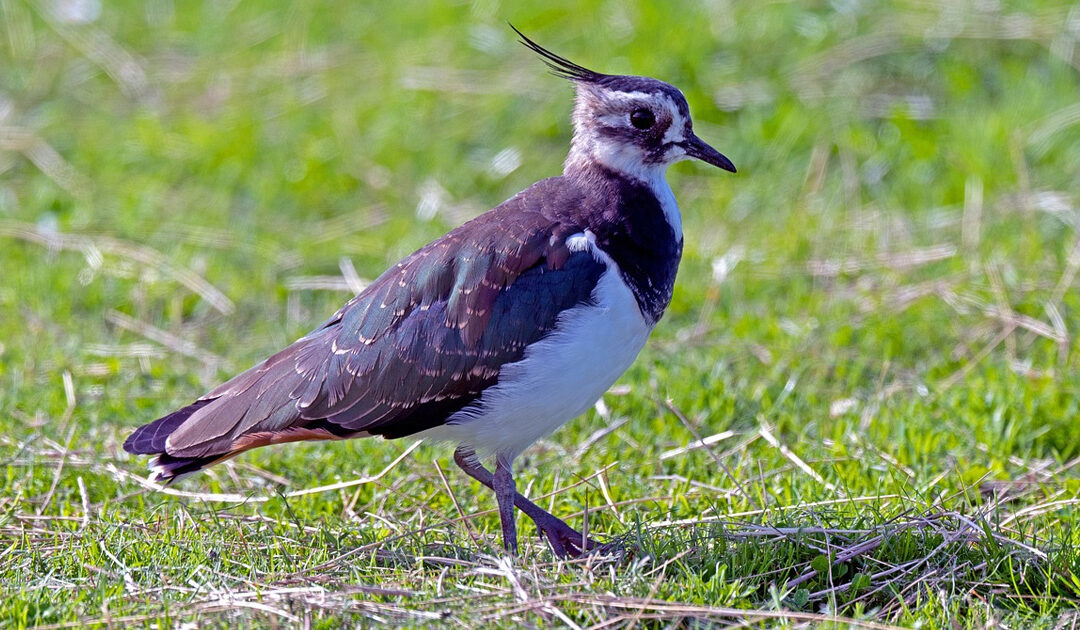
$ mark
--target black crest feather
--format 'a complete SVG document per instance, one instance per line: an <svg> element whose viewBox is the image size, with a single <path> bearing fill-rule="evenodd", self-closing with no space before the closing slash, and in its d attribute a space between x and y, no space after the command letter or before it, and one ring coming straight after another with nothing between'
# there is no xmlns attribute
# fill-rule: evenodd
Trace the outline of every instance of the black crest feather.
<svg viewBox="0 0 1080 630"><path fill-rule="evenodd" d="M555 75L569 80L590 83L599 83L609 76L588 69L548 50L536 43L511 24L507 23L519 36L522 44L539 55Z"/></svg>

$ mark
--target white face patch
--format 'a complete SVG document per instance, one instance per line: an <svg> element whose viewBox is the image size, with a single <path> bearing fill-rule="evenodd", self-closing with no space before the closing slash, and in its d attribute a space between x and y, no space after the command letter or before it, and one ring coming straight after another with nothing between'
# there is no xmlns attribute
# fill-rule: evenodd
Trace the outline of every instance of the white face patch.
<svg viewBox="0 0 1080 630"><path fill-rule="evenodd" d="M666 110L671 121L662 139L664 144L673 144L685 141L685 134L686 120L673 100L668 95L639 92L625 92L615 91L608 94L621 101L637 101L641 107L653 110L658 109ZM598 121L608 127L632 127L628 114L607 114L598 117Z"/></svg>
<svg viewBox="0 0 1080 630"><path fill-rule="evenodd" d="M689 118L680 108L682 101L678 96L659 91L619 91L590 86L580 86L574 114L574 136L565 169L570 170L595 162L642 181L652 181L662 176L668 165L687 158L685 149L679 145L688 139ZM644 131L634 127L630 116L636 109L647 109L655 115L659 127L663 129L662 135L657 138L655 129L648 130L650 146L644 146L637 136ZM621 134L604 134L605 130L621 130Z"/></svg>
<svg viewBox="0 0 1080 630"><path fill-rule="evenodd" d="M674 145L669 147L665 153L665 157L668 163L674 163L682 161L689 158L686 151L682 146Z"/></svg>
<svg viewBox="0 0 1080 630"><path fill-rule="evenodd" d="M637 91L633 92L613 91L607 92L607 93L621 100L641 100L647 102L651 102L655 97L655 95L649 93Z"/></svg>
<svg viewBox="0 0 1080 630"><path fill-rule="evenodd" d="M681 142L685 141L685 135L686 121L673 101L669 98L665 97L663 100L671 117L671 122L662 140L665 144L669 144Z"/></svg>
<svg viewBox="0 0 1080 630"><path fill-rule="evenodd" d="M597 118L598 121L607 127L629 127L630 125L628 114L606 114Z"/></svg>

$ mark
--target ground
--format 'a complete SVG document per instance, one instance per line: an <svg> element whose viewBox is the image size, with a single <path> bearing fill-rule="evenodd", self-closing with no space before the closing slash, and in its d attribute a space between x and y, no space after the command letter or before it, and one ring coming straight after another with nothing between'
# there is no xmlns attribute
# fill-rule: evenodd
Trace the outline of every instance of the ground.
<svg viewBox="0 0 1080 630"><path fill-rule="evenodd" d="M1080 590L1079 433L1080 216L1076 183L1080 165L1080 5L990 1L674 2L420 3L0 1L0 627L375 625L631 627L1051 627L1076 624ZM265 448L163 491L146 481L145 461L119 448L132 428L189 401L319 324L361 284L407 253L540 178L558 173L568 144L572 90L515 41L508 20L548 47L599 71L646 74L670 81L687 93L698 134L734 160L737 176L687 162L669 174L684 212L686 251L672 305L642 356L596 408L529 450L519 461L519 488L591 535L616 543L617 555L557 562L523 518L521 557L502 557L493 498L453 467L447 447L375 440Z"/></svg>

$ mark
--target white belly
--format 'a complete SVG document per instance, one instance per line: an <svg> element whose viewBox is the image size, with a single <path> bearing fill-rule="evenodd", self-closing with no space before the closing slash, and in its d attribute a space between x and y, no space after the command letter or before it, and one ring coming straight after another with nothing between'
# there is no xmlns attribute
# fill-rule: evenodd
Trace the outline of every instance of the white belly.
<svg viewBox="0 0 1080 630"><path fill-rule="evenodd" d="M421 433L418 437L456 442L473 448L481 456L494 454L509 462L534 442L590 408L632 363L644 345L652 329L642 316L635 297L620 276L617 266L608 258L608 270L601 276L593 294L594 305L579 305L560 314L556 328L545 338L529 347L520 361L502 366L498 384L483 393L477 401L450 417L447 424Z"/></svg>

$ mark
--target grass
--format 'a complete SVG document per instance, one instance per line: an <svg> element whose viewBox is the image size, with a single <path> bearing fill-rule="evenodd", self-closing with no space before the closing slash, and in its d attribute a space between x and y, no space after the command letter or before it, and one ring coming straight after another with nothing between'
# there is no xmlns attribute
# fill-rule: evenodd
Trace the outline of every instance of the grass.
<svg viewBox="0 0 1080 630"><path fill-rule="evenodd" d="M188 3L0 0L0 627L374 625L634 627L1063 627L1076 623L1080 591L1079 317L1080 219L1076 183L1080 165L1080 5L1017 2L779 3L556 2L526 8L498 3ZM130 429L182 404L309 330L346 300L351 287L453 226L559 169L569 138L570 90L513 40L507 19L547 46L598 70L656 75L685 90L700 134L736 161L737 177L684 163L669 173L684 212L686 251L673 303L645 352L599 407L532 448L519 462L519 486L574 524L623 543L623 557L557 563L524 520L522 557L501 558L493 498L454 470L447 449L373 440L259 450L160 493L144 483L144 463L119 449Z"/></svg>

